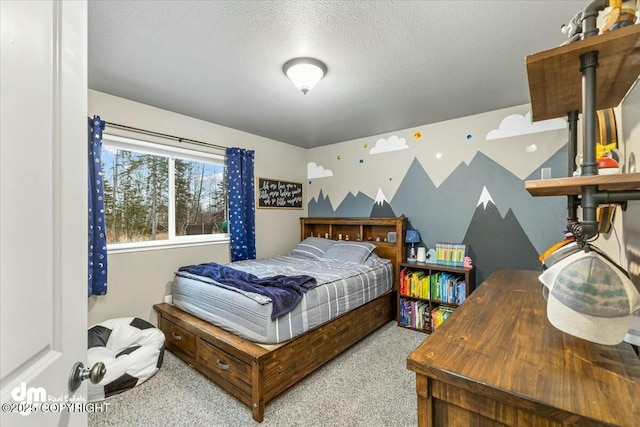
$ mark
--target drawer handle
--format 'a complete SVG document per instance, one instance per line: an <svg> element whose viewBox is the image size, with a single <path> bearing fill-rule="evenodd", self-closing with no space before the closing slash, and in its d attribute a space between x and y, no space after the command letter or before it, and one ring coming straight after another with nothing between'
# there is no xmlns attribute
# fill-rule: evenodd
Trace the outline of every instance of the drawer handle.
<svg viewBox="0 0 640 427"><path fill-rule="evenodd" d="M217 363L218 367L222 369L223 370L227 370L229 369L229 365L225 364L220 361L220 359L217 359Z"/></svg>
<svg viewBox="0 0 640 427"><path fill-rule="evenodd" d="M172 332L172 336L175 340L180 341L182 338L183 337L179 335L174 332Z"/></svg>

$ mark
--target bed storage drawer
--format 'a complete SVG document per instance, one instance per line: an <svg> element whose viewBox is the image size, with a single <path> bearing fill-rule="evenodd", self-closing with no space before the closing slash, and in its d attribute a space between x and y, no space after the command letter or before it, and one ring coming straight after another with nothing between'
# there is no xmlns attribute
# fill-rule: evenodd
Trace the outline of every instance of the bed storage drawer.
<svg viewBox="0 0 640 427"><path fill-rule="evenodd" d="M160 328L166 336L166 345L171 349L175 349L183 352L190 356L195 358L196 354L195 348L196 344L196 336L192 333L179 326L163 317L161 319Z"/></svg>
<svg viewBox="0 0 640 427"><path fill-rule="evenodd" d="M206 365L215 375L215 376L230 384L235 388L247 399L251 400L251 375L252 371L250 365L231 355L201 338L198 340L198 348L197 363Z"/></svg>

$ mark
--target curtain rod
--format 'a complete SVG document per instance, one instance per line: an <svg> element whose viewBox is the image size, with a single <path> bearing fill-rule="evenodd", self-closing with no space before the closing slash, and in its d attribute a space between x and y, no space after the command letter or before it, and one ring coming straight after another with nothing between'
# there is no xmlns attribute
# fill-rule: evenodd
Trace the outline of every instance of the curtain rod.
<svg viewBox="0 0 640 427"><path fill-rule="evenodd" d="M177 141L180 143L187 143L201 146L210 147L222 150L226 150L227 147L220 146L218 145L191 139L179 137L172 135L162 133L133 127L105 121L106 125L115 128L123 130L135 132L143 134L150 136L160 137Z"/></svg>

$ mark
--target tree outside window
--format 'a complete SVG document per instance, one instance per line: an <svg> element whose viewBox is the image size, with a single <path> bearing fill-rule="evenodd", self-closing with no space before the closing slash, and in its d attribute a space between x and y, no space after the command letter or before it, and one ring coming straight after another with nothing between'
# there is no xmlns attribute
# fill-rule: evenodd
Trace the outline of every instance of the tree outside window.
<svg viewBox="0 0 640 427"><path fill-rule="evenodd" d="M182 150L178 153L161 145L153 146L141 142L138 148L135 140L131 140L106 136L103 141L102 157L105 199L105 214L108 244L180 239L184 236L218 235L223 233L222 224L226 217L226 183L223 157Z"/></svg>

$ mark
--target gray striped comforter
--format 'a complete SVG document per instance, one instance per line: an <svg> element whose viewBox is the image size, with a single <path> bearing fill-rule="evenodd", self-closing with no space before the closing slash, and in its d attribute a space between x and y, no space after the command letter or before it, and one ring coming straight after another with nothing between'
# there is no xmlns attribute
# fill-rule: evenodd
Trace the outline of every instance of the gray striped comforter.
<svg viewBox="0 0 640 427"><path fill-rule="evenodd" d="M245 271L260 277L265 277L279 274L290 275L306 274L315 277L318 285L307 292L301 302L290 312L272 321L271 316L272 305L268 297L223 286L211 279L182 272L177 272L172 287L173 302L177 307L206 321L251 341L267 344L281 343L323 324L386 293L392 288L393 280L392 264L372 253L364 265L358 265L327 261L317 261L302 257L289 255L257 260L242 261L231 264L233 268Z"/></svg>

